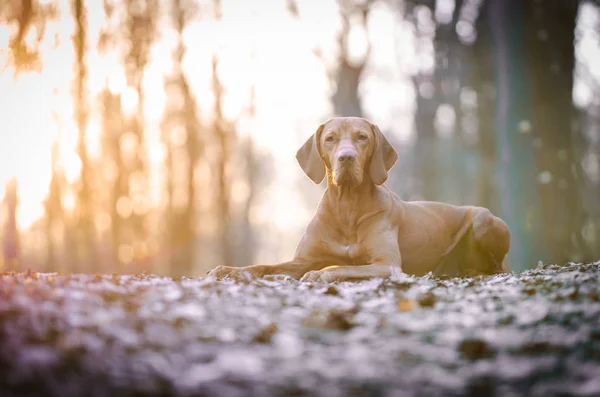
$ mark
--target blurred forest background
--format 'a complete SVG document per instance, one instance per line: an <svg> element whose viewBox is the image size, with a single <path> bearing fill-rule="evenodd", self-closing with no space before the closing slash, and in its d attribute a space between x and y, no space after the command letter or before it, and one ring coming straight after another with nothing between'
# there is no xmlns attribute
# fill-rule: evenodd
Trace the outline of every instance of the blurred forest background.
<svg viewBox="0 0 600 397"><path fill-rule="evenodd" d="M255 263L275 263L291 259L300 234L311 217L324 187L312 185L294 161L295 151L321 122L335 115L364 116L380 126L401 154L387 184L405 200L425 199L486 206L506 220L512 231L510 265L515 271L537 266L538 261L558 263L600 260L600 10L598 2L581 0L274 0L3 0L0 4L0 125L1 269L73 272L150 272L169 275L199 276L219 264L243 266Z"/></svg>

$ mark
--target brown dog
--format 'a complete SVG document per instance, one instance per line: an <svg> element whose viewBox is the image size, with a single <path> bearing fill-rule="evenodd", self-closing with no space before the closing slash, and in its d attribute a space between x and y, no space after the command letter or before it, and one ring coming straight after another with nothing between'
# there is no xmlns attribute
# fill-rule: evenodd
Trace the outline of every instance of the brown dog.
<svg viewBox="0 0 600 397"><path fill-rule="evenodd" d="M388 172L398 159L397 153L377 127L364 118L333 118L321 125L298 151L297 160L308 177L318 185L327 175L327 187L315 215L302 237L292 261L276 265L256 265L243 268L220 266L210 271L209 276L239 278L245 271L256 277L272 274L287 274L296 279L312 281L355 281L378 277L389 278L393 267L408 274L423 275L431 271L438 275L461 276L507 272L503 262L509 250L510 235L507 225L487 209L473 206L457 206L434 202L405 202L383 185L388 176Z"/></svg>

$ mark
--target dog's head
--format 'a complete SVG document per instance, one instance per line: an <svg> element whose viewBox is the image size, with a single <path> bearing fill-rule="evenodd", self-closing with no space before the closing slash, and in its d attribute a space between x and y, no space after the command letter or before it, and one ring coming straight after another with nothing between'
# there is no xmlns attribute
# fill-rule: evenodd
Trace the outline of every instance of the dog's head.
<svg viewBox="0 0 600 397"><path fill-rule="evenodd" d="M337 185L358 185L362 183L366 176L374 183L378 185L382 184L387 180L388 172L398 159L397 153L376 125L363 118L351 117L332 118L320 126L298 151L296 157L300 165L309 178L317 184L321 183L327 173L330 183Z"/></svg>

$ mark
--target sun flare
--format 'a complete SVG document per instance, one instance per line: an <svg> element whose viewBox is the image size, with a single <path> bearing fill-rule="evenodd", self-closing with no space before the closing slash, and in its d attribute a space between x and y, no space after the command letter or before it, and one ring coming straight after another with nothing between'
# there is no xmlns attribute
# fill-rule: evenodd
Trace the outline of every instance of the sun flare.
<svg viewBox="0 0 600 397"><path fill-rule="evenodd" d="M219 75L226 90L224 105L225 116L233 120L240 119L240 133L251 134L259 147L272 151L276 156L288 157L297 142L297 130L282 134L280 125L293 123L297 104L310 107L316 121L321 108L327 108L327 98L321 94L327 90L324 65L311 54L316 47L332 45L321 37L332 39L335 27L320 24L318 15L309 8L304 21L300 22L289 15L283 3L275 2L266 8L231 0L223 2L223 18L219 23L205 20L189 25L184 37L186 45L191 49L183 64L195 91L204 123L209 123L214 102L211 86L210 61L216 50L219 54ZM22 230L29 228L44 215L44 201L48 193L52 166L51 147L58 144L58 165L71 185L78 180L81 169L81 160L77 154L78 132L74 119L72 88L74 58L71 37L75 25L69 12L62 12L57 20L49 24L45 38L40 44L43 66L41 73L22 73L15 80L13 67L7 67L0 75L0 89L2 93L0 149L0 192L2 197L5 183L13 177L17 179L19 196L18 225ZM90 44L87 56L90 115L86 133L87 151L92 158L101 155L101 123L95 111L95 97L105 88L120 96L124 112L134 113L139 100L136 90L127 84L118 49L101 53ZM159 124L165 104L164 79L172 70L171 54L176 43L171 29L167 29L153 46L144 79L145 117L150 124ZM104 12L99 2L90 2L89 17L89 41L94 44L106 23ZM150 126L146 134L151 170L160 166L160 134ZM246 113L251 87L255 87L257 112L253 123L245 123L239 116ZM8 28L0 26L0 44L6 49L10 33ZM330 1L328 6L319 7L320 12L336 13L335 2ZM256 24L271 24L275 21L278 25L267 30L255 30ZM302 22L317 29L306 30L301 27ZM272 28L276 28L281 34L271 35ZM68 3L62 1L61 7L68 10ZM252 124L252 131L242 128ZM255 18L246 20L248 12ZM248 33L240 38L239 31ZM197 46L201 42L214 44ZM312 81L311 85L303 84L308 80Z"/></svg>

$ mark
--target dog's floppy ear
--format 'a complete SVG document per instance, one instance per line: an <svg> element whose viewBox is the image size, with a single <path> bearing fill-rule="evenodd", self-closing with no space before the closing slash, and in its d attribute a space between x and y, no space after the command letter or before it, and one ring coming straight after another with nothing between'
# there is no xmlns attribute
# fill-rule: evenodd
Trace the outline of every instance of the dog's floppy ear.
<svg viewBox="0 0 600 397"><path fill-rule="evenodd" d="M374 133L375 143L370 163L369 170L372 181L377 185L383 184L388 179L388 171L391 169L398 159L398 154L376 125L371 124L372 132Z"/></svg>
<svg viewBox="0 0 600 397"><path fill-rule="evenodd" d="M323 180L325 176L325 166L319 150L319 140L325 124L321 124L317 130L303 145L297 152L296 159L307 176L316 184L320 184Z"/></svg>

